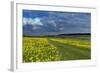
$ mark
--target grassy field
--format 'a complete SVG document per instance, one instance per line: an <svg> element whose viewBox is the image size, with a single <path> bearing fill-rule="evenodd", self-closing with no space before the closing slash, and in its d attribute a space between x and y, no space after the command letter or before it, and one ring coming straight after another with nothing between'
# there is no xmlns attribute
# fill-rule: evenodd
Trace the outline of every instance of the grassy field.
<svg viewBox="0 0 100 73"><path fill-rule="evenodd" d="M26 62L43 62L54 61L58 61L73 60L81 60L90 59L91 57L91 50L90 35L86 35L74 36L75 35L71 36L57 37L23 37L23 60L24 64Z"/></svg>

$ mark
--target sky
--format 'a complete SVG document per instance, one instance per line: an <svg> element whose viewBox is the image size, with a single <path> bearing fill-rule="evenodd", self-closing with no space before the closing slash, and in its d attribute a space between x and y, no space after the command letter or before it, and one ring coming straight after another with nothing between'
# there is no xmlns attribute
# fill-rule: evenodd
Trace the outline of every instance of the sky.
<svg viewBox="0 0 100 73"><path fill-rule="evenodd" d="M34 36L38 36L53 35L63 34L78 33L90 33L91 31L90 32L91 24L91 13L74 12L65 12L49 11L44 11L28 10L23 10L22 16L23 20L22 23L23 21L23 35Z"/></svg>

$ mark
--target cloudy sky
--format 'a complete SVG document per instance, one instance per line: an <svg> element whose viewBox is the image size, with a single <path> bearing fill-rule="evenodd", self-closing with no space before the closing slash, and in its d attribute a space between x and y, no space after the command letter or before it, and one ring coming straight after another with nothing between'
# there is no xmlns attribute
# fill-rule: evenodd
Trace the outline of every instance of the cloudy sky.
<svg viewBox="0 0 100 73"><path fill-rule="evenodd" d="M90 31L91 19L91 15L90 13L74 12L61 12L47 11L43 11L27 10L23 10L23 35L36 36L52 35L62 34L77 33L88 33L92 32Z"/></svg>

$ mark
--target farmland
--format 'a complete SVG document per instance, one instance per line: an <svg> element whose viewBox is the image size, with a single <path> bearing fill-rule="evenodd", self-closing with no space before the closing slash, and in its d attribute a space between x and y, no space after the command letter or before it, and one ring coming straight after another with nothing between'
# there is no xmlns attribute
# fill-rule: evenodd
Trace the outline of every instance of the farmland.
<svg viewBox="0 0 100 73"><path fill-rule="evenodd" d="M90 59L91 57L91 46L90 39L90 35L84 35L74 36L75 35L71 36L57 37L23 37L23 61L24 63L29 62L41 62L56 61L60 61L75 60L81 60Z"/></svg>

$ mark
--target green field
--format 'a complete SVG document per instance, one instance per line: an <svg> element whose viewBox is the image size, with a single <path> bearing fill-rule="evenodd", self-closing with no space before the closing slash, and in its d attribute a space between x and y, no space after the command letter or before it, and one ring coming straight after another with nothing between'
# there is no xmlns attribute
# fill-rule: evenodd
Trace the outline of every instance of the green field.
<svg viewBox="0 0 100 73"><path fill-rule="evenodd" d="M91 42L90 35L85 35L73 36L75 35L71 36L57 37L23 37L23 61L24 63L29 62L42 62L55 61L59 61L74 60L83 60L90 59L91 57Z"/></svg>

